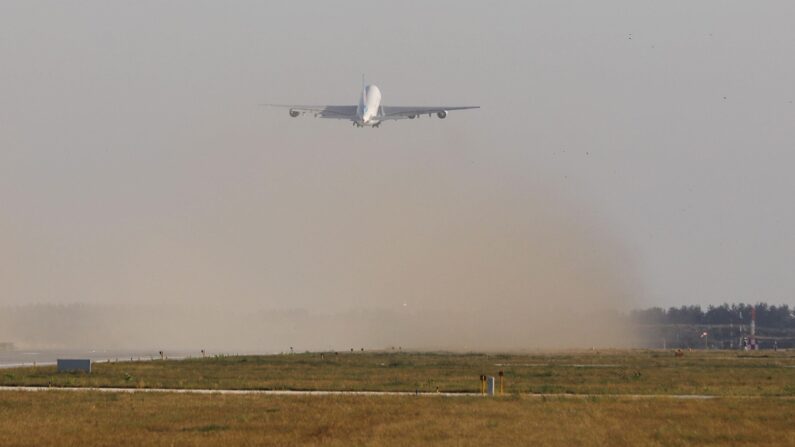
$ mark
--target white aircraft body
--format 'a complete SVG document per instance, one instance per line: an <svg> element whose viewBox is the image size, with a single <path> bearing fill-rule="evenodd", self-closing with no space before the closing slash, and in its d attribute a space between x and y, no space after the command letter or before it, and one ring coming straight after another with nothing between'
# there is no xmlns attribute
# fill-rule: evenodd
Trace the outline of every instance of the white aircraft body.
<svg viewBox="0 0 795 447"><path fill-rule="evenodd" d="M352 121L353 125L357 127L379 127L382 122L390 120L414 119L427 113L429 117L435 114L441 119L447 118L448 111L480 108L477 106L436 106L432 107L422 106L386 106L381 104L381 91L376 85L367 85L363 84L361 96L358 105L323 105L319 106L264 104L268 106L289 108L289 115L294 118L307 113L311 113L317 118L340 119Z"/></svg>

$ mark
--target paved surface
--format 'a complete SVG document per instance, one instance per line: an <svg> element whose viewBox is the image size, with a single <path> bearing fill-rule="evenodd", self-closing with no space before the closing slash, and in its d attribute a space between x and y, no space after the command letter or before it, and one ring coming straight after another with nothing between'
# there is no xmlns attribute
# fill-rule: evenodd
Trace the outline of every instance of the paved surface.
<svg viewBox="0 0 795 447"><path fill-rule="evenodd" d="M83 392L124 393L161 393L194 394L255 395L296 396L427 396L450 397L480 397L480 393L420 392L354 391L324 391L320 390L312 391L286 390L226 390L202 389L131 388L75 387L0 386L0 392L7 391L41 392L52 391ZM653 399L703 400L727 398L760 399L795 399L795 396L766 396L744 395L725 396L707 395L617 394L564 394L521 394L525 397L546 398L567 398L576 399L599 398L632 399L630 400Z"/></svg>
<svg viewBox="0 0 795 447"><path fill-rule="evenodd" d="M567 364L545 363L497 363L493 366L502 367L518 366L525 367L562 367L585 368L624 368L628 367L627 365L613 364Z"/></svg>
<svg viewBox="0 0 795 447"><path fill-rule="evenodd" d="M417 395L428 396L459 396L463 397L470 396L481 396L477 393L453 393L441 392L437 393L419 392L358 391L341 391L305 390L252 390L184 389L150 388L70 387L4 386L0 386L0 391L27 391L31 392L54 391L87 392L125 393L166 393L189 394L215 394L238 395L275 395L298 396L332 396L336 395L371 396L413 396Z"/></svg>

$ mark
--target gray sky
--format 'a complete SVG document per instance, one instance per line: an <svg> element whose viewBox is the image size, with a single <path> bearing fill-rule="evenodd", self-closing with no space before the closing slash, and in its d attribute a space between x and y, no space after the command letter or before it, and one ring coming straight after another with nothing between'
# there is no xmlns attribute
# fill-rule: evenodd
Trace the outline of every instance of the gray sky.
<svg viewBox="0 0 795 447"><path fill-rule="evenodd" d="M530 295L538 283L515 285L527 276L541 282L546 262L566 264L553 276L563 283L592 275L601 279L577 283L584 289L609 281L604 294L627 295L608 303L622 307L715 303L738 300L795 303L795 208L793 204L795 153L795 6L792 2L704 1L632 2L203 2L196 1L76 2L2 1L0 14L0 302L168 302L217 301L265 307L355 308L375 302L384 306L417 305L475 289L476 300L508 281L504 296ZM452 113L446 121L424 119L384 124L381 129L356 129L338 120L290 119L284 111L257 107L258 102L342 104L357 102L361 72L381 88L385 105L482 105L482 110Z"/></svg>

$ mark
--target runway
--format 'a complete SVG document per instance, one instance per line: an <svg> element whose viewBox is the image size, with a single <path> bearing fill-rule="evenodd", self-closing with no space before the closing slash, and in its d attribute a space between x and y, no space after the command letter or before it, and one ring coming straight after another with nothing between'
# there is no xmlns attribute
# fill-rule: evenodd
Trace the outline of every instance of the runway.
<svg viewBox="0 0 795 447"><path fill-rule="evenodd" d="M458 392L412 392L390 391L337 391L315 390L245 390L223 389L179 389L157 388L85 387L0 386L0 392L40 392L55 391L78 392L123 393L133 394L138 393L159 393L221 395L252 395L275 396L409 396L437 397L486 397L480 393ZM521 393L520 397L558 399L592 399L601 398L634 400L653 399L698 400L725 399L795 399L795 396L724 395L704 395L626 394L573 394L557 393L549 394Z"/></svg>
<svg viewBox="0 0 795 447"><path fill-rule="evenodd" d="M31 392L54 391L88 392L123 393L165 393L188 394L211 394L234 395L263 395L286 396L432 396L455 397L480 397L480 393L427 392L349 391L303 390L245 390L223 389L178 389L160 388L80 387L56 387L14 386L0 386L0 391L24 391Z"/></svg>

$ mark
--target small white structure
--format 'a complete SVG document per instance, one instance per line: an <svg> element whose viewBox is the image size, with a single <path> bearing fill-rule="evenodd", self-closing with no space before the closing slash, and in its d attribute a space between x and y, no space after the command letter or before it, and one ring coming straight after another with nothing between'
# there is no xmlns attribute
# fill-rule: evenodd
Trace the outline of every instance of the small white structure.
<svg viewBox="0 0 795 447"><path fill-rule="evenodd" d="M492 396L496 395L495 394L496 386L496 382L495 377L491 376L487 376L487 395Z"/></svg>

